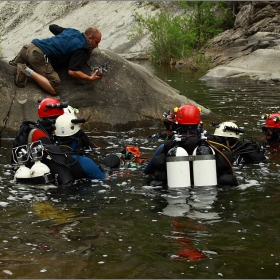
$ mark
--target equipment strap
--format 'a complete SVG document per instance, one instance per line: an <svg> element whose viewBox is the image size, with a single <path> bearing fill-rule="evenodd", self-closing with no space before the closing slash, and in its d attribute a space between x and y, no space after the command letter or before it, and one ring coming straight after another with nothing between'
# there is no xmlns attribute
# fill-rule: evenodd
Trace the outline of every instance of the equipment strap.
<svg viewBox="0 0 280 280"><path fill-rule="evenodd" d="M229 165L231 169L232 174L234 174L233 166L232 165L228 158L226 157L224 153L223 153L217 148L212 144L210 143L213 143L220 144L212 141L206 140L207 143L217 152L226 160ZM226 148L231 152L227 147L221 144L220 145L225 147Z"/></svg>

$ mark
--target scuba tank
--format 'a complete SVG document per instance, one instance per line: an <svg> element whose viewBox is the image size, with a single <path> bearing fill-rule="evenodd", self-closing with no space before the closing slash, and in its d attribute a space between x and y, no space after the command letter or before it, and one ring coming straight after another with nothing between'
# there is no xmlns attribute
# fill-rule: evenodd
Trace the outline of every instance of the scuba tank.
<svg viewBox="0 0 280 280"><path fill-rule="evenodd" d="M28 150L26 145L23 146L21 146L14 148L13 157L15 156L14 161L15 163L16 161L19 166L14 176L14 179L18 180L22 179L29 178L31 177L30 168L24 165L28 162L29 158L29 155Z"/></svg>
<svg viewBox="0 0 280 280"><path fill-rule="evenodd" d="M53 181L53 177L49 168L46 164L42 163L41 160L43 156L43 152L44 148L40 140L35 142L30 143L30 149L34 164L31 168L30 171L32 182L37 183L49 183L47 182Z"/></svg>
<svg viewBox="0 0 280 280"><path fill-rule="evenodd" d="M181 147L176 146L169 150L166 156L167 179L167 184L169 188L187 188L191 186L190 166L188 153L185 149Z"/></svg>
<svg viewBox="0 0 280 280"><path fill-rule="evenodd" d="M32 157L34 161L34 165L32 166L30 170L31 172L31 177L37 177L42 176L48 173L50 173L50 170L48 166L41 162L41 161L43 154L43 146L41 145L35 145L33 144L37 142L33 142L30 146Z"/></svg>
<svg viewBox="0 0 280 280"><path fill-rule="evenodd" d="M43 154L43 147L41 141L37 141L30 144L30 146L25 145L17 147L13 149L13 159L19 166L14 176L14 179L19 182L31 184L35 184L40 183L38 184L47 183L53 181L53 176L50 172L50 169L44 164L40 162ZM30 168L24 165L29 162L30 158L30 149L34 161L35 161L34 165Z"/></svg>
<svg viewBox="0 0 280 280"><path fill-rule="evenodd" d="M217 173L216 164L215 153L213 149L207 144L206 139L204 136L202 136L200 145L193 150L193 155L195 158L193 162L193 168L194 186L212 186L217 185Z"/></svg>

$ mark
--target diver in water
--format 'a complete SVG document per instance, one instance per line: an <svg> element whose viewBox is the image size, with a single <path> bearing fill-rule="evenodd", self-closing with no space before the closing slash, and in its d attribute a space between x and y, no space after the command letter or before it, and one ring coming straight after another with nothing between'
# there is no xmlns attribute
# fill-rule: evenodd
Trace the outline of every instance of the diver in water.
<svg viewBox="0 0 280 280"><path fill-rule="evenodd" d="M232 154L234 164L254 164L264 162L266 162L265 151L264 147L259 144L256 140L250 138L241 140L240 138L240 134L244 133L244 130L240 128L233 122L224 122L219 124L215 123L211 124L217 127L216 128L213 135L208 135L207 138L209 142L215 144L219 143L225 147L229 148Z"/></svg>
<svg viewBox="0 0 280 280"><path fill-rule="evenodd" d="M218 184L223 185L236 185L238 184L232 168L232 163L233 161L230 150L218 144L219 147L213 147L214 145L208 142L204 135L203 124L201 117L201 108L191 104L186 104L177 109L172 110L172 114L168 115L167 119L172 125L173 130L171 139L158 147L151 160L145 168L143 174L144 175L154 174L156 180L160 183L167 181L167 159L166 157L174 147L179 147L184 149L188 155L192 155L197 147L202 146L207 146L205 150L209 150L208 148L214 149L215 153L217 180ZM202 175L205 170L201 170L201 175ZM191 178L192 184L193 182L193 178Z"/></svg>
<svg viewBox="0 0 280 280"><path fill-rule="evenodd" d="M167 181L166 164L166 155L169 150L174 147L175 143L172 138L174 137L174 133L177 132L178 134L185 135L185 140L181 143L190 155L198 144L200 136L202 125L201 118L201 114L199 108L193 105L184 105L177 109L171 111L170 115L166 115L167 121L171 128L172 127L171 135L171 139L168 139L165 143L160 145L155 152L152 158L148 164L145 168L143 173L147 175L150 174L154 174L156 179L160 181ZM173 112L176 111L176 114Z"/></svg>
<svg viewBox="0 0 280 280"><path fill-rule="evenodd" d="M105 175L92 159L88 157L83 154L84 150L79 147L80 140L82 131L79 123L83 123L86 121L83 119L79 119L71 114L65 114L58 117L55 124L56 146L57 144L64 154L68 155L68 158L74 159L74 163L78 162L82 168L84 176L79 174L78 177L105 180ZM69 168L73 163L73 161L68 163ZM75 169L73 169L75 175Z"/></svg>
<svg viewBox="0 0 280 280"><path fill-rule="evenodd" d="M73 183L73 177L70 170L67 166L67 162L59 147L53 145L52 132L54 128L53 124L54 124L56 118L64 113L63 107L68 107L67 103L60 104L59 100L55 98L47 98L39 104L38 115L42 118L36 122L30 121L23 121L18 131L17 131L13 145L11 161L12 165L17 165L17 154L14 152L21 146L26 146L26 151L32 143L40 141L44 147L41 162L49 167L53 179L45 178L45 176L41 176L33 181L43 183L48 183L50 179L54 184L60 187L65 188L72 187ZM28 156L25 164L28 168L32 167L34 163L34 159Z"/></svg>
<svg viewBox="0 0 280 280"><path fill-rule="evenodd" d="M274 149L278 149L280 146L280 114L278 111L277 113L267 114L263 114L261 117L265 122L262 127L262 131L265 135L265 138L266 142L270 148Z"/></svg>
<svg viewBox="0 0 280 280"><path fill-rule="evenodd" d="M61 102L58 98L52 97L39 101L38 112L39 121L35 122L29 121L24 121L16 135L13 145L13 150L11 164L17 164L15 152L14 154L15 148L24 145L29 145L37 141L40 141L44 147L43 157L42 157L41 162L47 165L53 175L54 184L61 188L66 188L73 187L73 182L78 179L87 178L82 166L77 160L72 157L67 157L63 151L56 144L56 137L54 133L56 120L59 116L66 115L75 115L75 110L65 102ZM83 131L81 130L79 135L80 135L79 141L77 147L78 154L84 153L89 150L98 147L90 142L90 141ZM34 163L33 159L29 157L25 165L31 167ZM97 177L99 180L100 176Z"/></svg>
<svg viewBox="0 0 280 280"><path fill-rule="evenodd" d="M62 153L67 159L67 165L75 181L76 180L85 178L94 179L98 179L102 180L105 179L105 175L92 159L88 156L90 152L95 152L99 147L90 141L89 137L86 134L80 127L80 123L84 123L85 119L79 119L76 117L78 110L68 105L66 106L62 106L63 102L56 106L52 105L53 106L47 105L53 109L56 107L63 107L64 113L54 118L55 119L46 118L46 111L48 111L46 107L46 101L42 100L39 105L38 114L41 123L49 133L53 143L61 149Z"/></svg>
<svg viewBox="0 0 280 280"><path fill-rule="evenodd" d="M179 108L177 107L176 107L172 109L174 110L168 110L168 111L163 113L163 117L165 117L163 123L166 129L165 130L165 131L153 134L148 137L149 138L156 139L167 140L165 141L172 139L173 134L176 129L175 119L175 115L177 112Z"/></svg>

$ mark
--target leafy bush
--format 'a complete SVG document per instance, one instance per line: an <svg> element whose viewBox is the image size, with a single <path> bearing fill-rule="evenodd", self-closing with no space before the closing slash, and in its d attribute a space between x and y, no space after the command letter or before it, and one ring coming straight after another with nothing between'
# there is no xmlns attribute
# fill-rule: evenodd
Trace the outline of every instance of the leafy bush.
<svg viewBox="0 0 280 280"><path fill-rule="evenodd" d="M144 16L136 12L136 23L129 35L129 39L136 39L148 33L152 47L151 56L153 61L157 63L169 63L173 60L187 57L195 51L199 49L204 45L213 37L223 31L220 27L223 23L226 17L227 10L225 6L225 2L206 2L196 1L194 2L185 1L176 3L181 7L181 15L176 15L171 9L161 8L155 15L147 14Z"/></svg>
<svg viewBox="0 0 280 280"><path fill-rule="evenodd" d="M212 38L223 31L221 27L227 19L226 14L227 16L228 9L225 2L192 1L177 2L182 8L189 11L189 15L188 22L189 28L196 38L196 48L200 48L203 46Z"/></svg>

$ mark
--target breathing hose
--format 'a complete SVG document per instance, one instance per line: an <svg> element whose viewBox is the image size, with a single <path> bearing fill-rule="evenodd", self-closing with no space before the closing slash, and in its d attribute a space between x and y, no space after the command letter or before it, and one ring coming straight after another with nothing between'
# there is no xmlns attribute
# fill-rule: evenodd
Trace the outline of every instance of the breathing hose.
<svg viewBox="0 0 280 280"><path fill-rule="evenodd" d="M231 163L228 158L223 154L225 153L222 153L219 149L214 146L214 144L221 146L225 148L231 153L231 150L227 147L224 145L210 140L206 140L206 141L210 146L211 147L217 152L226 160L229 165L231 169L232 174L234 174L233 167Z"/></svg>

